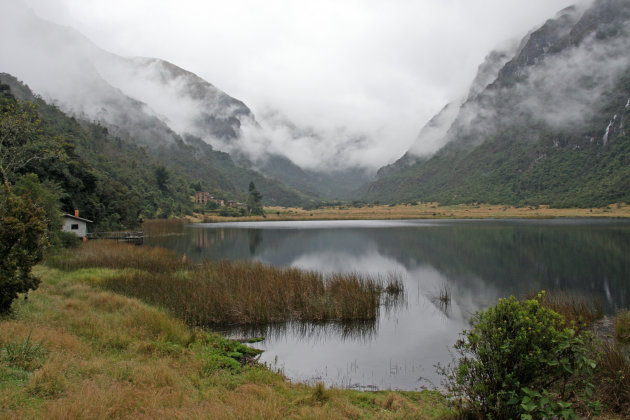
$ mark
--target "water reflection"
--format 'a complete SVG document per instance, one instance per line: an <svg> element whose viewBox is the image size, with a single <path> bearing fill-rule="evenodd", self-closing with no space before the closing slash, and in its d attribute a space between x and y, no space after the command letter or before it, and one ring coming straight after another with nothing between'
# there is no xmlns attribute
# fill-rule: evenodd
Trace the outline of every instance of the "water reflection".
<svg viewBox="0 0 630 420"><path fill-rule="evenodd" d="M374 275L398 272L405 286L404 299L396 301L385 299L377 321L362 323L290 323L231 330L229 334L240 337L265 336L266 340L257 346L265 350L263 361L283 369L290 378L306 381L323 381L327 384L365 389L380 388L418 389L428 382L440 383L433 366L438 362L444 363L450 360L448 351L474 312L496 302L498 298L512 294L521 295L534 291L560 289L586 294L601 299L608 314L630 303L630 223L623 221L579 220L513 221L468 221L302 222L190 226L183 235L150 238L147 242L172 248L194 259L252 259L278 266L291 266L328 273L352 272ZM439 298L447 290L451 299Z"/></svg>
<svg viewBox="0 0 630 420"><path fill-rule="evenodd" d="M241 326L218 331L232 338L240 338L263 337L268 341L278 341L289 335L294 336L297 341L317 343L324 343L328 341L349 340L366 343L373 339L377 333L378 320L356 320L352 321L304 322L294 322L274 323L265 325L253 326Z"/></svg>

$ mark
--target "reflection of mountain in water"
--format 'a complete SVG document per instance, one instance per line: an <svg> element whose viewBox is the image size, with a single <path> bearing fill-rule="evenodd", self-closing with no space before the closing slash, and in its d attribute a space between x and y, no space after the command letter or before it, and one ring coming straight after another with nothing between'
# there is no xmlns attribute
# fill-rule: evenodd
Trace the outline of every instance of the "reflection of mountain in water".
<svg viewBox="0 0 630 420"><path fill-rule="evenodd" d="M422 225L411 222L399 227L384 228L288 229L188 228L185 237L167 237L161 244L195 258L230 259L255 259L275 265L298 265L305 268L317 268L323 271L374 271L382 273L403 267L409 274L420 267L432 266L453 285L455 297L484 293L484 289L494 289L501 295L518 294L541 289L562 289L597 296L605 302L606 310L630 305L630 292L627 282L630 271L630 224L624 222L604 221L436 221L430 224L425 221Z"/></svg>

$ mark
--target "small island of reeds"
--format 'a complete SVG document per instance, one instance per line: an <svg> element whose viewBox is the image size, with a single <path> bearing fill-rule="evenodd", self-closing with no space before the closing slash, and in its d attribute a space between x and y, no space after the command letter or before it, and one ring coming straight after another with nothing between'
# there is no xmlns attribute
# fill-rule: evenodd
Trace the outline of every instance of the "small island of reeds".
<svg viewBox="0 0 630 420"><path fill-rule="evenodd" d="M256 262L210 261L190 262L171 251L162 248L109 243L94 241L47 260L50 266L64 270L75 270L81 268L105 268L118 269L117 274L99 282L100 286L121 294L140 299L165 308L191 325L219 325L254 324L294 320L310 321L333 320L371 320L377 317L382 294L403 294L402 282L396 275L390 274L384 278L363 275L355 273L326 275L313 271L307 271L296 268L279 268Z"/></svg>

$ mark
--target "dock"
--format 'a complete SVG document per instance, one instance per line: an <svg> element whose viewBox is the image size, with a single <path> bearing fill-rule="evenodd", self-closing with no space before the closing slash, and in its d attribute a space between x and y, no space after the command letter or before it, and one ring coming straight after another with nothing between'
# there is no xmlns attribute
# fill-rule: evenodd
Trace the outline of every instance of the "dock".
<svg viewBox="0 0 630 420"><path fill-rule="evenodd" d="M137 231L133 232L129 231L121 231L117 232L98 232L88 233L87 236L88 239L101 239L114 240L117 242L123 242L132 243L138 245L142 245L144 240L144 233L141 231Z"/></svg>

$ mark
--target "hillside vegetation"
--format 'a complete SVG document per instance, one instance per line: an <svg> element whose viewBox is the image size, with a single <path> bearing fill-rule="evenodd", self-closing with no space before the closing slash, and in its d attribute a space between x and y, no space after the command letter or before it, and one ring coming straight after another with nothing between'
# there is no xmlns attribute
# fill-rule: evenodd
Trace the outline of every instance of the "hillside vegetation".
<svg viewBox="0 0 630 420"><path fill-rule="evenodd" d="M35 174L38 182L56 194L65 212L81 210L81 216L94 221L99 229L128 229L136 226L144 219L193 213L191 197L196 190L210 191L218 197L245 201L249 182L255 181L266 203L280 205L300 204L304 196L253 171L240 168L234 164L228 154L216 151L199 139L188 138L186 143L175 135L172 144L165 144L151 148L134 143L133 139L111 136L109 129L99 124L71 117L36 96L25 86L10 75L0 73L0 93L4 104L17 104L12 108L7 106L1 117L7 119L26 111L33 136L56 152L47 158L35 160L17 171L11 183L19 183L19 179L28 174Z"/></svg>
<svg viewBox="0 0 630 420"><path fill-rule="evenodd" d="M518 51L498 72L491 83L480 91L474 85L453 123L440 128L438 115L429 124L433 130L442 129L443 147L432 156L413 157L409 152L397 162L380 170L381 177L358 192L356 199L386 202L437 201L444 204L477 203L524 205L546 204L555 207L599 207L614 203L630 201L630 138L626 129L630 115L630 60L628 55L630 7L626 2L615 0L596 0L589 9L569 8L524 38Z"/></svg>

